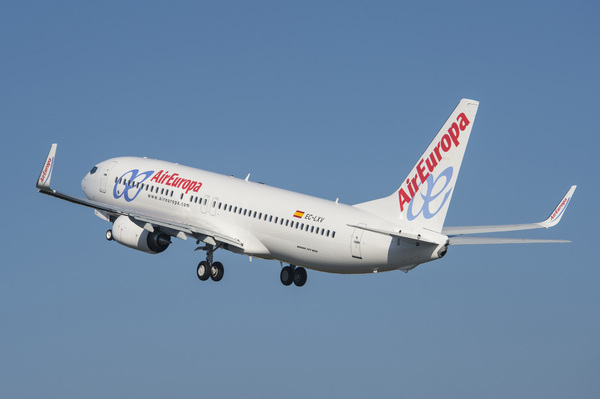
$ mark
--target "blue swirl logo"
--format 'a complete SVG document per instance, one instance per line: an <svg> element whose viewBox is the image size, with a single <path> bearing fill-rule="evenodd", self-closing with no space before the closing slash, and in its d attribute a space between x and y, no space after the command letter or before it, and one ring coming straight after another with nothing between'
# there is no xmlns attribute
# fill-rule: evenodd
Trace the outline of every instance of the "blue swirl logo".
<svg viewBox="0 0 600 399"><path fill-rule="evenodd" d="M133 169L123 174L117 181L114 186L113 193L114 198L118 199L122 197L128 202L133 201L139 194L142 190L143 186L141 184L154 174L154 171L148 171L140 173L138 169ZM120 184L124 179L127 183L125 185ZM123 192L119 192L121 188Z"/></svg>
<svg viewBox="0 0 600 399"><path fill-rule="evenodd" d="M419 192L423 202L420 210L415 214L413 211L416 195L411 201L407 210L407 219L410 221L414 220L422 214L425 219L431 219L441 211L449 198L452 191L452 186L447 190L453 175L453 168L450 166L440 173L436 179L430 174L426 180L427 186L425 193ZM437 207L437 209L432 210L431 205L443 192L446 192L441 202ZM443 181L443 186L434 193L435 189Z"/></svg>

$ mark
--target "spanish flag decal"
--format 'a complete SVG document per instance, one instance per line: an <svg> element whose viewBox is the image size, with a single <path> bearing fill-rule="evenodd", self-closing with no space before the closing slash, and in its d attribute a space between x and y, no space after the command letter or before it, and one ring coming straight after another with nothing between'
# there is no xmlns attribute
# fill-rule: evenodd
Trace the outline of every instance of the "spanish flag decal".
<svg viewBox="0 0 600 399"><path fill-rule="evenodd" d="M297 218L302 218L304 216L305 212L297 210L294 214L293 216Z"/></svg>

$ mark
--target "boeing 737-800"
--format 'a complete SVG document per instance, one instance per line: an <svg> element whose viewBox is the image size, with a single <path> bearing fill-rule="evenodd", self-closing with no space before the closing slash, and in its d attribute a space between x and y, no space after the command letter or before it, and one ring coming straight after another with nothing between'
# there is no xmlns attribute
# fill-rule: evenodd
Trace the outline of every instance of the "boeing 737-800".
<svg viewBox="0 0 600 399"><path fill-rule="evenodd" d="M280 278L284 285L304 285L307 278L306 268L325 272L349 274L372 273L396 270L408 271L420 264L444 257L450 245L477 244L564 242L568 241L477 237L465 235L552 227L559 222L576 188L572 186L549 217L544 222L512 225L461 227L444 227L444 223L479 104L475 100L462 99L398 189L387 197L352 206L272 187L266 185L164 161L134 157L113 158L96 164L82 180L81 187L87 199L79 198L51 189L50 182L55 163L56 144L52 145L37 182L37 188L42 193L92 208L98 216L113 225L106 233L106 238L140 251L155 254L167 250L173 237L184 240L191 238L203 246L196 248L206 251L206 258L196 267L199 280L221 280L224 273L223 264L213 261L214 251L224 249L252 257L279 260L282 266Z"/></svg>

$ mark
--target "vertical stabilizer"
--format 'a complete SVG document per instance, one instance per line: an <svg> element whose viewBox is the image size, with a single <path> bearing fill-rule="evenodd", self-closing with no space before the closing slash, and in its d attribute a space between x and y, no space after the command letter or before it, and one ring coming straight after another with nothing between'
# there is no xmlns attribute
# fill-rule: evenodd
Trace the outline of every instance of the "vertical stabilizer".
<svg viewBox="0 0 600 399"><path fill-rule="evenodd" d="M411 229L424 228L437 232L442 230L444 222L477 111L479 103L475 100L463 99L458 105L400 186L391 196L354 206L387 219L400 220L402 225Z"/></svg>

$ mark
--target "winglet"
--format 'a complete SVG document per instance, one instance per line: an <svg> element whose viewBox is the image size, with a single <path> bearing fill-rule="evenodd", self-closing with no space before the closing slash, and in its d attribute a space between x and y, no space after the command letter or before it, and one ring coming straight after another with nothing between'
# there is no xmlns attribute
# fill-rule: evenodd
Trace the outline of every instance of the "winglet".
<svg viewBox="0 0 600 399"><path fill-rule="evenodd" d="M45 162L43 166L39 177L37 181L36 186L38 189L46 191L50 190L50 182L54 165L57 145L56 143L52 144L52 145Z"/></svg>
<svg viewBox="0 0 600 399"><path fill-rule="evenodd" d="M559 223L570 201L577 186L573 185L557 206L547 219L543 222L539 223L541 227L547 228L552 227Z"/></svg>

